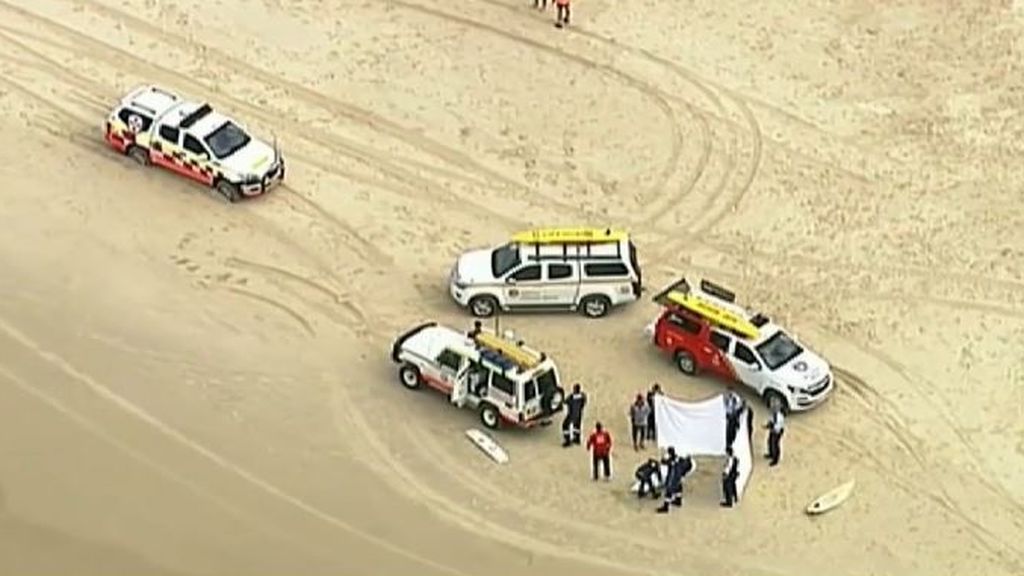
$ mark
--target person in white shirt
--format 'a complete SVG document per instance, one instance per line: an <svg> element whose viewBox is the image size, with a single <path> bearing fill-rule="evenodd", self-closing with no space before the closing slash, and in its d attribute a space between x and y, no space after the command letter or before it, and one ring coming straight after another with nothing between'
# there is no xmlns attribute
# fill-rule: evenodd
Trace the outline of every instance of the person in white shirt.
<svg viewBox="0 0 1024 576"><path fill-rule="evenodd" d="M773 412L771 418L766 425L765 428L769 430L768 443L768 453L764 456L770 460L770 466L777 465L781 457L781 440L784 433L785 418L782 409L777 407Z"/></svg>
<svg viewBox="0 0 1024 576"><path fill-rule="evenodd" d="M740 418L745 406L744 400L736 393L734 388L731 385L725 395L726 423L726 446L729 447L733 444L740 425Z"/></svg>

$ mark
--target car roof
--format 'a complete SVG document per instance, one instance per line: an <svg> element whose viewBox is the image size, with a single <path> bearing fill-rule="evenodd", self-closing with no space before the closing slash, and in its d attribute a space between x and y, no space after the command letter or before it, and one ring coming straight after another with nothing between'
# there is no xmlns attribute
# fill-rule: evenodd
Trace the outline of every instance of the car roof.
<svg viewBox="0 0 1024 576"><path fill-rule="evenodd" d="M436 358L446 347L475 361L488 360L493 362L494 358L482 358L481 350L474 341L466 334L447 327L435 325L422 329L406 342L419 353L430 358ZM506 377L529 377L553 366L553 361L545 357L537 363L535 367L527 369L515 369L505 373ZM501 362L508 362L507 358Z"/></svg>
<svg viewBox="0 0 1024 576"><path fill-rule="evenodd" d="M230 118L214 110L201 118L188 130L197 135L204 137L210 134L230 120Z"/></svg>
<svg viewBox="0 0 1024 576"><path fill-rule="evenodd" d="M471 339L465 334L443 326L430 326L420 331L410 339L410 343L427 355L432 358L437 356L444 349L448 347L476 358L476 351Z"/></svg>
<svg viewBox="0 0 1024 576"><path fill-rule="evenodd" d="M131 107L156 117L162 114L181 102L181 97L173 92L151 85L145 85L136 88L129 92L122 100L122 106Z"/></svg>

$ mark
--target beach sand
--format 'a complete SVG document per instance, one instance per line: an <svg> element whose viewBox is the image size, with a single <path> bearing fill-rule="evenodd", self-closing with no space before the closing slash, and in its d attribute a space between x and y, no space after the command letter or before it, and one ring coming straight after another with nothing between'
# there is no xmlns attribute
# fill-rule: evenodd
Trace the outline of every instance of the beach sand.
<svg viewBox="0 0 1024 576"><path fill-rule="evenodd" d="M631 574L1021 574L1024 570L1024 207L1022 179L1021 11L1005 3L848 2L711 2L578 0L565 31L526 0L331 2L326 0L1 0L0 13L0 574ZM499 244L519 228L581 224L630 228L652 291L682 274L717 280L784 325L833 364L839 384L827 404L789 419L781 467L756 466L740 507L719 509L718 460L702 459L682 510L663 518L625 492L640 458L627 443L626 411L631 397L657 380L674 397L699 400L721 392L722 383L680 375L642 333L658 310L647 298L593 322L576 315L508 316L501 322L556 359L566 384L581 382L590 396L585 426L601 419L617 439L614 483L591 483L585 452L560 448L558 426L495 434L512 456L508 466L495 466L461 435L478 420L432 393L411 393L399 386L388 349L397 333L427 319L463 328L472 320L447 297L446 276L460 251ZM205 100L281 144L290 167L285 186L263 198L230 206L168 172L141 169L102 143L104 116L125 91L151 82ZM813 498L853 477L858 482L851 500L827 515L808 519L802 510Z"/></svg>

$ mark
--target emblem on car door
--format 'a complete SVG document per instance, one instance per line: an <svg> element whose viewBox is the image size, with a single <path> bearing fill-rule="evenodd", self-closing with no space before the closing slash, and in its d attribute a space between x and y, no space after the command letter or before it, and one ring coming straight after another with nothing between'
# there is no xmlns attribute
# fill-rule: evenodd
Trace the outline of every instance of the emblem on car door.
<svg viewBox="0 0 1024 576"><path fill-rule="evenodd" d="M519 295L519 290L517 289L510 289L509 291L509 295L514 297Z"/></svg>

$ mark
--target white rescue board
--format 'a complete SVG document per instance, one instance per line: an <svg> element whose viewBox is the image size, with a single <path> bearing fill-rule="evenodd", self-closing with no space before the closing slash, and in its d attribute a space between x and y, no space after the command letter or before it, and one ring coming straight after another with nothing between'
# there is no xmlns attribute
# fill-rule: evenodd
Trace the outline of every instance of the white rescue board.
<svg viewBox="0 0 1024 576"><path fill-rule="evenodd" d="M815 515L823 513L837 507L849 498L855 485L855 481L851 480L820 496L806 507L806 514Z"/></svg>
<svg viewBox="0 0 1024 576"><path fill-rule="evenodd" d="M509 460L508 453L487 434L477 429L467 429L465 432L466 436L479 448L493 460L500 464L506 464Z"/></svg>

